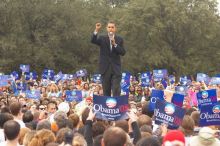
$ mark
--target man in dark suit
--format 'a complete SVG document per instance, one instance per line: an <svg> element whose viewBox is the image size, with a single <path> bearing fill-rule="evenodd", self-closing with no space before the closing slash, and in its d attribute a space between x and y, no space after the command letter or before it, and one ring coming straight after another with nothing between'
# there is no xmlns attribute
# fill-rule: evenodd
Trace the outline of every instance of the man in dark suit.
<svg viewBox="0 0 220 146"><path fill-rule="evenodd" d="M124 56L126 52L123 46L123 39L115 34L116 30L116 27L114 22L109 22L107 25L107 30L108 34L104 35L98 35L98 31L99 32L101 28L101 24L100 23L96 23L96 27L94 32L92 36L91 42L99 46L100 46L99 68L100 74L101 72L103 91L105 96L111 96L111 90L112 88L113 96L120 96L121 90L120 84L121 80L121 61L120 56Z"/></svg>

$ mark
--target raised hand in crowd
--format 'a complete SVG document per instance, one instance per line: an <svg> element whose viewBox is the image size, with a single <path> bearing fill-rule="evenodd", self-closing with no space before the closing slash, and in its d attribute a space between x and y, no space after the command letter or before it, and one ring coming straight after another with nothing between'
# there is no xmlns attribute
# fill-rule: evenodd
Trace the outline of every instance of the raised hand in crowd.
<svg viewBox="0 0 220 146"><path fill-rule="evenodd" d="M95 117L95 113L93 111L91 107L90 110L89 114L87 118L87 120L89 120L93 121Z"/></svg>
<svg viewBox="0 0 220 146"><path fill-rule="evenodd" d="M96 23L95 30L95 32L99 32L102 26L101 23Z"/></svg>
<svg viewBox="0 0 220 146"><path fill-rule="evenodd" d="M166 135L168 131L167 125L166 124L162 124L161 126L160 124L161 134L162 137Z"/></svg>
<svg viewBox="0 0 220 146"><path fill-rule="evenodd" d="M162 137L166 135L168 130L167 127L167 125L166 124L162 124L158 127L157 128L154 132L153 135L155 135L159 137Z"/></svg>
<svg viewBox="0 0 220 146"><path fill-rule="evenodd" d="M138 116L137 115L137 110L131 109L130 112L127 113L127 114L129 118L129 123L128 121L129 125L129 126L132 130L134 139L133 140L133 144L136 144L139 139L141 138L141 134L140 129L137 123Z"/></svg>
<svg viewBox="0 0 220 146"><path fill-rule="evenodd" d="M130 112L127 113L129 117L129 123L131 123L136 122L138 118L136 114L137 114L137 109L132 108L130 111Z"/></svg>

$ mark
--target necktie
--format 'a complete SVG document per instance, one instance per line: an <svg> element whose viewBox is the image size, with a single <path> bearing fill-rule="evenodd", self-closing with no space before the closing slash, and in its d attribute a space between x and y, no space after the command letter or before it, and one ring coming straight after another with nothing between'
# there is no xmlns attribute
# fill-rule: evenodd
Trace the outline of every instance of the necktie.
<svg viewBox="0 0 220 146"><path fill-rule="evenodd" d="M110 39L110 52L112 52L112 44Z"/></svg>

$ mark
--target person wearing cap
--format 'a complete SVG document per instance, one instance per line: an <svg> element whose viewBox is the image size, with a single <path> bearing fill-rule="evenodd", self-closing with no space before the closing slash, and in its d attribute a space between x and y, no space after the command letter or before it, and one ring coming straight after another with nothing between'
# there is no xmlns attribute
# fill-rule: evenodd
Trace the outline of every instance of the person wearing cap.
<svg viewBox="0 0 220 146"><path fill-rule="evenodd" d="M200 129L198 136L195 136L190 139L190 146L220 146L220 142L215 136L216 132L219 132L215 130L210 129L212 128L206 127L204 127Z"/></svg>

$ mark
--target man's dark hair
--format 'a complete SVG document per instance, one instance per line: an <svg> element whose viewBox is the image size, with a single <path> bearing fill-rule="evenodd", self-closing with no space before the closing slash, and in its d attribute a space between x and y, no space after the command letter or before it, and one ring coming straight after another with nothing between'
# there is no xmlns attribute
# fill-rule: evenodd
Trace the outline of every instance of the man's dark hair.
<svg viewBox="0 0 220 146"><path fill-rule="evenodd" d="M115 127L117 127L122 128L127 134L129 131L129 126L127 121L125 120L119 120L115 122Z"/></svg>
<svg viewBox="0 0 220 146"><path fill-rule="evenodd" d="M17 138L19 134L20 130L20 126L19 123L13 120L10 120L6 122L3 127L4 131L4 133L7 139L9 140L13 140Z"/></svg>
<svg viewBox="0 0 220 146"><path fill-rule="evenodd" d="M32 121L33 121L34 117L32 113L30 112L32 111L26 111L23 116L22 118L24 123L28 123Z"/></svg>
<svg viewBox="0 0 220 146"><path fill-rule="evenodd" d="M106 129L104 123L100 121L97 121L97 122L93 124L92 128L93 138L104 133L105 129Z"/></svg>
<svg viewBox="0 0 220 146"><path fill-rule="evenodd" d="M111 127L107 129L104 133L103 138L104 146L124 146L126 143L127 137L125 131L118 127Z"/></svg>
<svg viewBox="0 0 220 146"><path fill-rule="evenodd" d="M154 112L150 111L149 106L150 102L149 101L145 103L142 107L142 114L148 115L148 116L152 118L154 114Z"/></svg>
<svg viewBox="0 0 220 146"><path fill-rule="evenodd" d="M149 125L144 125L140 127L140 131L143 132L147 132L151 134L152 134L152 127Z"/></svg>
<svg viewBox="0 0 220 146"><path fill-rule="evenodd" d="M66 121L66 127L72 129L74 129L72 120L68 119Z"/></svg>
<svg viewBox="0 0 220 146"><path fill-rule="evenodd" d="M13 116L17 116L21 110L21 106L22 107L20 103L18 102L12 102L14 103L10 104L10 109L11 113Z"/></svg>
<svg viewBox="0 0 220 146"><path fill-rule="evenodd" d="M36 129L37 131L38 129L38 131L42 129L46 129L51 130L51 124L48 120L44 119L45 120L40 120L42 121L38 122Z"/></svg>
<svg viewBox="0 0 220 146"><path fill-rule="evenodd" d="M3 106L1 109L1 113L10 113L10 110L8 106Z"/></svg>
<svg viewBox="0 0 220 146"><path fill-rule="evenodd" d="M46 98L42 99L40 99L40 104L47 105L48 105L48 104L50 101L50 99Z"/></svg>
<svg viewBox="0 0 220 146"><path fill-rule="evenodd" d="M94 138L93 146L101 146L101 140L102 142L103 135L99 135Z"/></svg>
<svg viewBox="0 0 220 146"><path fill-rule="evenodd" d="M10 120L13 120L13 116L11 114L7 113L0 113L0 128L3 128L4 123Z"/></svg>
<svg viewBox="0 0 220 146"><path fill-rule="evenodd" d="M141 139L137 142L136 146L161 146L161 144L158 139L157 137L152 137L154 136L146 138L145 137Z"/></svg>
<svg viewBox="0 0 220 146"><path fill-rule="evenodd" d="M116 27L116 23L113 21L109 21L108 20L107 25L110 24L114 24Z"/></svg>

